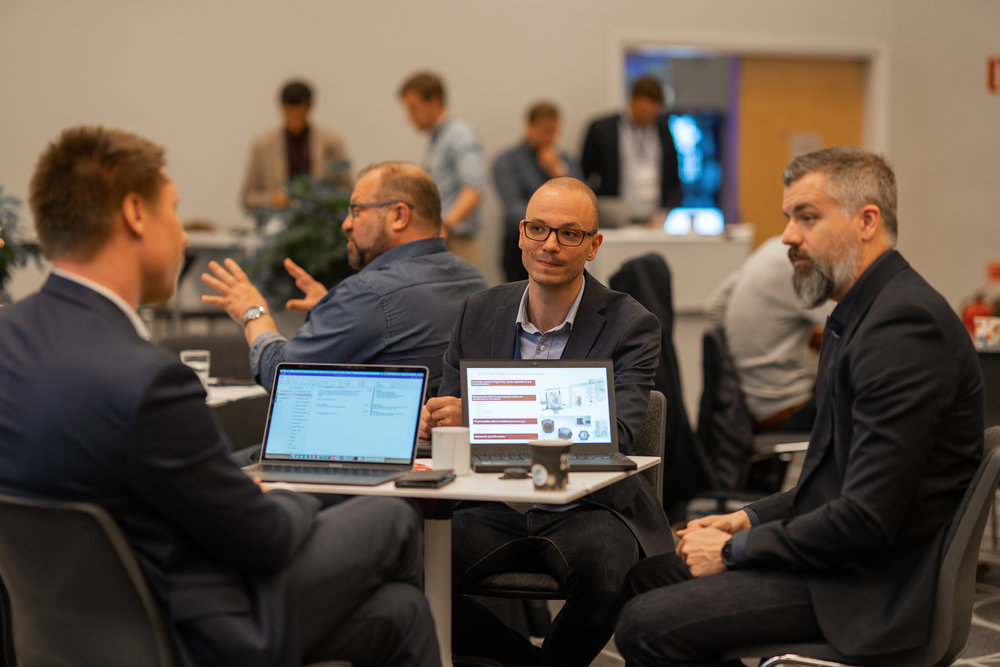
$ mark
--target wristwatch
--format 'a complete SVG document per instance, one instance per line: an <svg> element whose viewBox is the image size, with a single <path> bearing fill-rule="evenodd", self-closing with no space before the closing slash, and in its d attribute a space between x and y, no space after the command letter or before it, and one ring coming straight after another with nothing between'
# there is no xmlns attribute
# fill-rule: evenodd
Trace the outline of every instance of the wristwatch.
<svg viewBox="0 0 1000 667"><path fill-rule="evenodd" d="M721 552L721 559L726 568L733 568L735 565L732 552L733 548L733 542L731 538L723 546Z"/></svg>
<svg viewBox="0 0 1000 667"><path fill-rule="evenodd" d="M245 328L248 323L261 317L267 314L267 309L263 306L252 306L245 310L242 317L242 326Z"/></svg>

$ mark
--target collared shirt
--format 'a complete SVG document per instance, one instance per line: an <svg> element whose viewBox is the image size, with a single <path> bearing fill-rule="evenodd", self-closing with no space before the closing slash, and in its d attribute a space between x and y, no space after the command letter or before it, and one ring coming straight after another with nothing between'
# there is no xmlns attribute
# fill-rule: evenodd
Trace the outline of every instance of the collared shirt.
<svg viewBox="0 0 1000 667"><path fill-rule="evenodd" d="M569 340L574 320L583 296L585 281L581 281L581 286L575 299L561 324L543 333L528 320L527 312L528 288L526 287L522 295L515 324L518 331L517 344L521 359L560 359Z"/></svg>
<svg viewBox="0 0 1000 667"><path fill-rule="evenodd" d="M443 215L447 215L464 187L471 187L481 192L485 191L485 166L483 150L479 139L474 130L464 121L448 116L431 132L431 140L423 165L436 184L441 195ZM457 236L472 236L478 232L480 225L480 206L477 206L467 217L453 228L451 234Z"/></svg>
<svg viewBox="0 0 1000 667"><path fill-rule="evenodd" d="M53 274L81 285L94 291L105 297L118 307L128 318L139 337L145 340L151 340L151 334L143 321L134 308L112 290L101 284L60 268L52 268Z"/></svg>
<svg viewBox="0 0 1000 667"><path fill-rule="evenodd" d="M271 331L258 336L250 347L251 370L265 388L271 388L276 366L281 361L307 362L412 364L428 366L432 385L441 377L442 358L461 304L467 294L487 288L486 281L474 266L446 250L442 238L428 238L400 245L381 254L360 271L337 284L310 310L306 322L291 340Z"/></svg>
<svg viewBox="0 0 1000 667"><path fill-rule="evenodd" d="M647 127L637 126L632 120L628 113L624 113L619 124L619 154L621 166L621 194L626 205L629 216L636 219L645 219L651 216L660 205L661 199L661 177L662 149L656 123Z"/></svg>
<svg viewBox="0 0 1000 667"><path fill-rule="evenodd" d="M560 359L569 341L574 321L581 302L586 281L584 279L575 299L562 323L543 333L528 320L527 312L528 290L527 286L522 296L517 317L515 323L518 331L517 344L520 359ZM523 514L530 509L558 512L567 511L582 504L578 501L561 505L549 504L507 503L510 507Z"/></svg>

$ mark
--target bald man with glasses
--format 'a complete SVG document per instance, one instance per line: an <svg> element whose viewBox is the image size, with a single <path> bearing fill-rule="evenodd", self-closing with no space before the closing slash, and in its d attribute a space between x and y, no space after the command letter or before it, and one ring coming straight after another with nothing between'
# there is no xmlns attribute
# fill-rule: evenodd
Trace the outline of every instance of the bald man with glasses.
<svg viewBox="0 0 1000 667"><path fill-rule="evenodd" d="M242 327L250 349L251 372L264 387L270 388L278 362L373 363L426 365L430 370L431 387L440 382L442 357L462 299L488 285L475 266L449 252L440 237L442 200L431 177L416 165L400 162L387 162L367 167L361 174L351 196L348 216L341 226L347 238L348 260L357 272L328 290L288 258L284 264L305 297L288 301L286 307L308 313L306 322L290 340L281 336L264 299L236 262L228 258L223 265L213 262L202 279L219 294L202 296L203 302L221 307Z"/></svg>
<svg viewBox="0 0 1000 667"><path fill-rule="evenodd" d="M673 543L666 515L644 476L633 476L568 506L515 508L499 502L459 503L453 521L454 651L463 654L483 655L507 664L589 665L612 635L619 607L620 588L628 568L642 557L672 551ZM528 280L505 284L471 295L461 308L445 357L440 397L428 400L422 415L421 434L429 437L432 427L462 424L459 373L460 358L500 359L613 359L619 446L624 454L634 454L633 444L647 406L660 351L660 329L655 317L629 296L608 289L585 271L585 263L595 257L603 239L598 229L597 201L591 189L580 180L564 176L546 182L530 199L519 228L519 245ZM569 591L565 605L554 620L540 650L460 591L494 572L548 572Z"/></svg>

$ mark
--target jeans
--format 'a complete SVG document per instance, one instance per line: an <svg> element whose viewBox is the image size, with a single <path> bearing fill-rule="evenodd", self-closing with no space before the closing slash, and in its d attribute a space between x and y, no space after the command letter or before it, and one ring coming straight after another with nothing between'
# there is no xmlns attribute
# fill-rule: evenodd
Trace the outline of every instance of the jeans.
<svg viewBox="0 0 1000 667"><path fill-rule="evenodd" d="M769 570L730 570L695 580L676 554L664 554L643 560L629 572L623 587L626 602L615 630L616 644L629 667L740 667L740 661L723 661L718 658L727 651L752 644L823 641L813 609L805 577L794 573Z"/></svg>
<svg viewBox="0 0 1000 667"><path fill-rule="evenodd" d="M453 609L453 645L456 653L488 657L501 662L517 664L588 665L610 639L620 606L620 590L626 571L640 559L640 547L629 529L612 511L586 502L566 511L532 510L522 514L502 503L479 503L460 506L453 517L453 571L455 598ZM460 594L464 586L476 583L486 576L502 572L544 572L553 576L569 592L563 608L553 621L540 651L473 600Z"/></svg>

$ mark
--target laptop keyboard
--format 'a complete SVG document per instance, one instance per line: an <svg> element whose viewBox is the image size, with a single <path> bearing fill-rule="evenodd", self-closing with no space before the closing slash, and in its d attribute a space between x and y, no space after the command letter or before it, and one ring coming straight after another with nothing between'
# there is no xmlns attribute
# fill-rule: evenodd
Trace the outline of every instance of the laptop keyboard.
<svg viewBox="0 0 1000 667"><path fill-rule="evenodd" d="M333 475L349 477L369 477L384 476L390 473L384 469L358 468L350 468L309 466L290 464L274 464L270 463L265 466L268 473L295 473L329 475Z"/></svg>
<svg viewBox="0 0 1000 667"><path fill-rule="evenodd" d="M570 460L570 472L575 471L625 470L637 468L635 463L620 453L614 452L607 453L571 453ZM508 467L531 467L530 455L515 453L499 453L475 454L471 457L476 470L495 469L502 469Z"/></svg>

